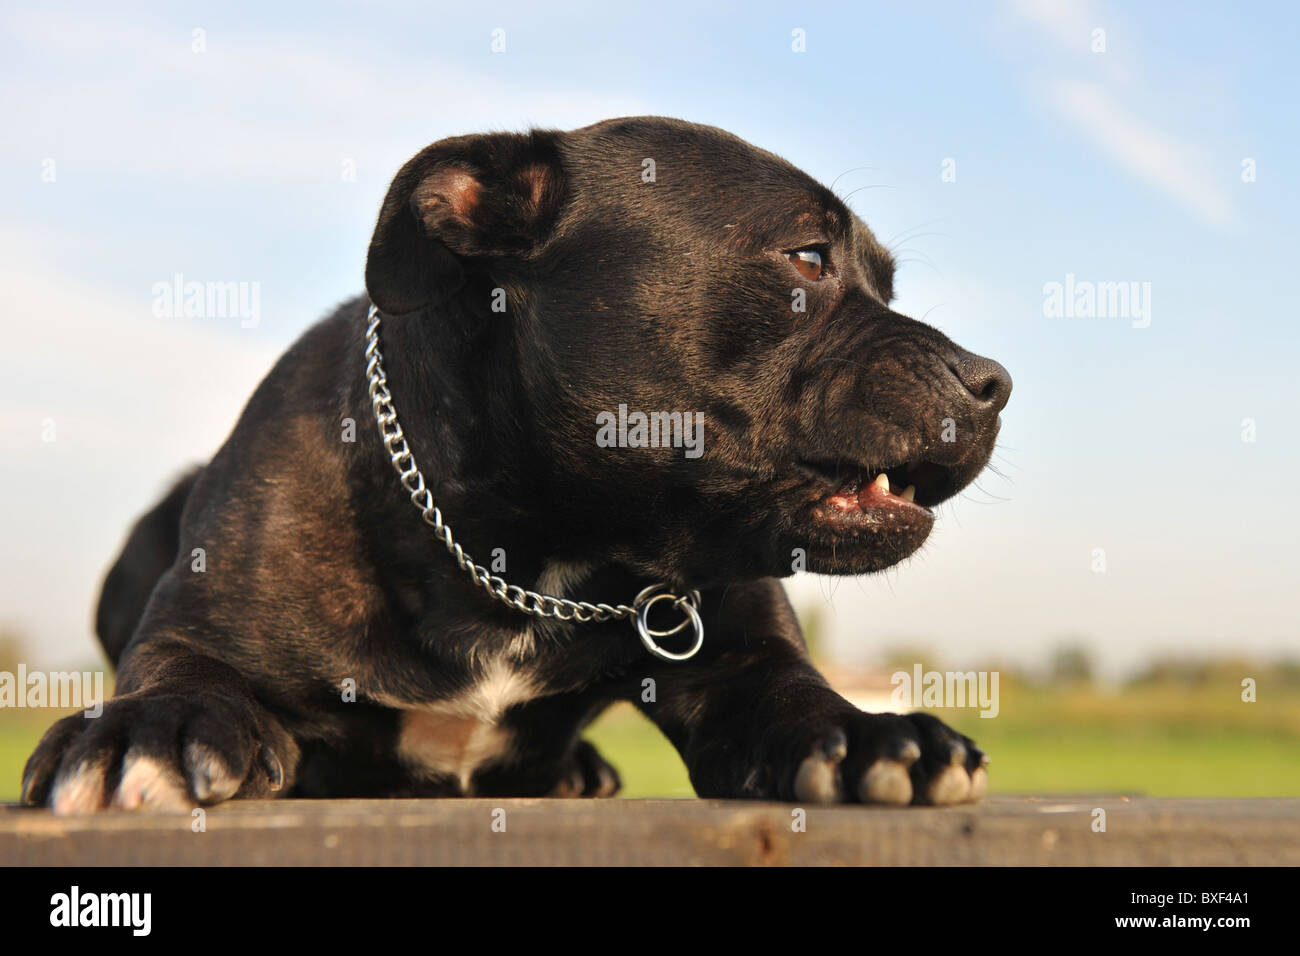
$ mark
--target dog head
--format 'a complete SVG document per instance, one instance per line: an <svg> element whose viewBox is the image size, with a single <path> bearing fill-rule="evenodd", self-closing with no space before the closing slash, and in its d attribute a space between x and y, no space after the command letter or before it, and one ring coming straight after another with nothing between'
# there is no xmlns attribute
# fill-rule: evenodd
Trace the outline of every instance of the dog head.
<svg viewBox="0 0 1300 956"><path fill-rule="evenodd" d="M890 254L835 194L783 160L718 129L658 117L611 120L576 131L458 137L429 146L399 172L382 207L366 266L371 301L399 321L444 325L445 341L473 343L474 374L459 385L486 408L495 407L509 443L467 434L465 459L483 479L458 500L502 503L560 558L620 563L648 576L697 587L796 570L855 575L891 566L920 548L934 524L933 506L955 495L981 471L991 453L1012 382L1002 366L961 349L936 329L891 310L894 264Z"/></svg>

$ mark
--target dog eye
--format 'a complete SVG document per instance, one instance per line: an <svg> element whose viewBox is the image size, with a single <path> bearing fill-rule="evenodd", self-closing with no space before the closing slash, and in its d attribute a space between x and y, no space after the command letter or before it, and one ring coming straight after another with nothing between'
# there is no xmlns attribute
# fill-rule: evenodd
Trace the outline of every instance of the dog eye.
<svg viewBox="0 0 1300 956"><path fill-rule="evenodd" d="M816 281L822 277L824 269L823 258L821 252L815 249L800 249L788 253L788 259L801 274L809 280Z"/></svg>

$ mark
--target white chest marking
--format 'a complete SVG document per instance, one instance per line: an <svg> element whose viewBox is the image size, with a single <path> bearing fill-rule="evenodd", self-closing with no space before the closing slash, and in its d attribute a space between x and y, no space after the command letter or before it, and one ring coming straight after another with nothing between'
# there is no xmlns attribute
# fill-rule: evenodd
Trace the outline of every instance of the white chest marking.
<svg viewBox="0 0 1300 956"><path fill-rule="evenodd" d="M513 670L498 658L485 665L477 683L454 697L417 710L406 710L402 716L398 745L398 754L411 768L430 777L451 776L459 780L463 793L470 795L473 774L479 767L506 754L511 745L511 735L500 723L508 708L536 697L538 690L529 678Z"/></svg>

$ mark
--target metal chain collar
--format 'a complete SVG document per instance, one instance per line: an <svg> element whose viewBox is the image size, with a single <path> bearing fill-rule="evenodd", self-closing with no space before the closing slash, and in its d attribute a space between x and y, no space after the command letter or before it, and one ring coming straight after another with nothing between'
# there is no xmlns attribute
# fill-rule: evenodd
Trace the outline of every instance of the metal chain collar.
<svg viewBox="0 0 1300 956"><path fill-rule="evenodd" d="M703 625L699 614L700 594L693 590L679 596L671 593L664 584L651 585L638 594L631 605L594 604L543 594L511 585L474 561L455 540L428 488L398 421L379 348L380 312L372 303L369 308L365 352L369 395L382 441L401 483L426 524L430 526L461 569L489 596L521 612L534 617L581 623L633 619L640 640L652 654L664 660L677 661L689 659L697 653L703 643ZM671 601L673 607L684 613L683 621L668 630L655 630L648 625L650 608L660 601ZM690 626L696 636L691 648L679 653L670 652L659 646L655 639L675 635Z"/></svg>

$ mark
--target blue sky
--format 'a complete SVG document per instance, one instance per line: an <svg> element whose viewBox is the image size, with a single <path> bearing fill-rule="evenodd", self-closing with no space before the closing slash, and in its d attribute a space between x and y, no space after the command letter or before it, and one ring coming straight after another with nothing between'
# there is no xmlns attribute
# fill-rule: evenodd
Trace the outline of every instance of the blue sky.
<svg viewBox="0 0 1300 956"><path fill-rule="evenodd" d="M1300 181L1295 44L1300 15L1288 5L1020 3L659 5L615 10L600 4L50 4L1 14L0 270L6 301L0 396L0 514L7 546L0 558L0 624L24 635L54 662L88 657L94 589L130 521L153 501L170 473L213 452L273 357L336 302L361 290L363 256L376 210L393 171L424 144L450 134L537 125L567 128L622 114L660 113L718 125L785 156L837 189L903 260L897 306L1006 364L1016 381L994 474L945 509L929 546L900 569L870 580L799 579L792 588L803 607L825 606L839 656L868 661L892 643L927 644L952 661L1037 663L1062 635L1081 634L1114 671L1157 652L1296 650L1295 545L1300 523L1289 485L1300 456L1294 439L1300 338L1292 312ZM261 316L255 329L231 319L156 318L151 288L179 272L191 280L258 282ZM1151 321L1044 316L1044 284L1081 281L1150 283ZM1105 549L1106 572L1092 571L1093 549ZM1243 419L1255 421L1256 441L1241 441ZM490 50L495 28L505 30L505 52ZM805 30L806 51L792 51L793 30Z"/></svg>

